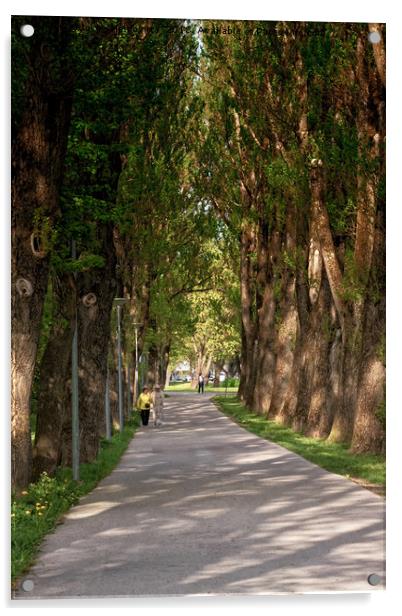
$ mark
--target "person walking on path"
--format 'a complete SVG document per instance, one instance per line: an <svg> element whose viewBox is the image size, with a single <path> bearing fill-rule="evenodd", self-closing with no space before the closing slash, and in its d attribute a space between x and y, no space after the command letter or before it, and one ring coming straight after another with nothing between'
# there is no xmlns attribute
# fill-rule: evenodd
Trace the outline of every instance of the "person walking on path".
<svg viewBox="0 0 402 616"><path fill-rule="evenodd" d="M154 416L154 426L159 426L163 425L163 402L164 397L163 392L159 384L155 384L152 394L152 401Z"/></svg>
<svg viewBox="0 0 402 616"><path fill-rule="evenodd" d="M198 393L204 393L204 376L201 374L199 374L198 381Z"/></svg>
<svg viewBox="0 0 402 616"><path fill-rule="evenodd" d="M151 398L151 394L149 388L145 386L142 392L137 399L136 408L140 411L142 423L144 426L148 425L149 418L152 399Z"/></svg>

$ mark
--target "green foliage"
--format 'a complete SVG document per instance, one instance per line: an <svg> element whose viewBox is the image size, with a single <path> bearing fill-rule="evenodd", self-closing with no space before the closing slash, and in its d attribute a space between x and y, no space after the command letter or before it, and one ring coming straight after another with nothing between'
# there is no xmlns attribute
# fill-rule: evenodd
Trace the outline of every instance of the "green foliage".
<svg viewBox="0 0 402 616"><path fill-rule="evenodd" d="M208 275L207 285L205 291L189 293L186 299L186 308L189 314L193 316L191 327L186 331L181 333L181 340L176 343L177 348L175 359L179 360L188 359L195 365L199 356L209 357L214 361L223 361L234 358L240 351L240 302L237 278L233 270L230 258L226 253L224 242L207 240L203 246L204 253L209 256Z"/></svg>
<svg viewBox="0 0 402 616"><path fill-rule="evenodd" d="M381 337L377 350L377 354L380 360L383 364L385 367L386 361L386 341L385 332Z"/></svg>
<svg viewBox="0 0 402 616"><path fill-rule="evenodd" d="M54 253L52 256L51 263L57 272L82 272L96 268L102 268L105 262L105 258L98 254L91 254L82 252L77 259L69 258L62 258L61 254Z"/></svg>
<svg viewBox="0 0 402 616"><path fill-rule="evenodd" d="M36 239L39 243L39 249L46 254L50 252L54 247L57 241L57 231L52 226L49 216L45 215L40 209L36 209L33 218L33 233Z"/></svg>
<svg viewBox="0 0 402 616"><path fill-rule="evenodd" d="M285 266L288 270L294 273L296 271L298 264L298 255L297 250L291 252L287 250L283 250L281 254L281 259L282 259Z"/></svg>
<svg viewBox="0 0 402 616"><path fill-rule="evenodd" d="M28 487L19 498L13 497L11 511L12 577L14 581L30 566L45 535L54 529L62 514L79 501L80 497L92 490L100 480L111 472L118 462L128 445L139 425L138 414L133 414L132 418L126 423L123 433L115 434L110 441L102 440L101 448L97 458L93 463L80 465L80 482L72 480L72 470L67 468L59 469L54 478L49 476L43 472L40 479Z"/></svg>
<svg viewBox="0 0 402 616"><path fill-rule="evenodd" d="M234 388L238 388L240 380L237 378L232 377L230 378L226 378L220 385L221 387Z"/></svg>
<svg viewBox="0 0 402 616"><path fill-rule="evenodd" d="M381 425L384 431L385 431L386 427L386 402L385 397L384 399L380 404L375 414Z"/></svg>
<svg viewBox="0 0 402 616"><path fill-rule="evenodd" d="M46 250L51 250L53 271L83 272L103 267L107 250L117 250L119 263L116 275L120 287L130 299L130 310L123 311L126 352L134 350L134 320L147 323L140 342L144 350L169 347L171 362L186 358L194 362L200 354L221 362L240 354L241 306L238 276L240 236L247 228L252 236L246 257L250 265L251 319L257 327L259 299L268 276L275 297L275 325L280 325L283 273L306 276L306 254L311 234L310 159L319 156L324 162L323 196L335 245L345 246L342 299L353 304L367 297L377 302L383 290L376 283L367 291L368 272L357 271L352 247L355 239L358 178L380 175L380 159L371 156L369 141L355 127L360 94L354 79L356 68L356 41L367 26L362 24L251 22L249 28L262 28L266 34L257 46L253 37L223 36L204 28L201 44L194 35L194 28L182 28L182 20L156 20L157 28L147 28L144 19L89 18L75 21L68 57L76 79L59 220L52 228L44 213L37 212L34 229ZM16 115L23 95L17 81L27 75L22 60L31 43L12 35L20 68L12 74ZM104 247L101 230L111 225L117 238L114 246ZM301 146L300 125L305 113L307 120L307 141ZM71 259L70 238L76 238L78 259ZM385 181L379 176L378 199L385 199ZM321 325L329 341L334 333L325 318ZM41 345L45 342L50 320L46 311ZM278 246L269 255L273 237L278 238Z"/></svg>
<svg viewBox="0 0 402 616"><path fill-rule="evenodd" d="M191 387L190 383L172 383L167 386L166 391L176 391L194 393L194 388ZM205 391L213 393L222 393L222 389L226 389L226 386L221 383L217 387L212 384L208 383L205 386ZM233 382L235 383L234 385L229 385L227 388L227 392L232 394L236 394L238 390L238 383L236 384L236 378Z"/></svg>
<svg viewBox="0 0 402 616"><path fill-rule="evenodd" d="M353 250L347 249L345 252L345 256L344 273L342 281L342 297L344 301L355 302L360 301L364 296L368 272L362 272L357 266Z"/></svg>
<svg viewBox="0 0 402 616"><path fill-rule="evenodd" d="M40 384L40 364L49 338L53 320L53 293L52 282L50 278L48 285L43 308L41 327L36 359L31 398L31 432L35 432L36 422L36 414L37 400Z"/></svg>

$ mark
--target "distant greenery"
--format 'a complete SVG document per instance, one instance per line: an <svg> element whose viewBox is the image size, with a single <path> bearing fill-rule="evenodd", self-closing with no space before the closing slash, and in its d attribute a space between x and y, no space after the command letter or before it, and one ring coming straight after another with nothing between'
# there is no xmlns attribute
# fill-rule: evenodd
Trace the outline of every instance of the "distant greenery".
<svg viewBox="0 0 402 616"><path fill-rule="evenodd" d="M188 382L183 383L179 382L180 383L174 383L166 388L166 391L180 391L193 392L198 392L198 387L194 389ZM222 391L226 389L225 384L221 383L219 387L208 384L204 387L206 392L211 392L222 393ZM238 386L228 386L227 391L231 393L236 393L238 389Z"/></svg>
<svg viewBox="0 0 402 616"><path fill-rule="evenodd" d="M222 387L235 388L237 389L239 386L239 379L234 377L231 378L229 377L222 382L220 386Z"/></svg>
<svg viewBox="0 0 402 616"><path fill-rule="evenodd" d="M72 478L72 470L68 468L59 469L55 477L49 477L46 473L42 474L38 482L29 485L28 489L22 493L21 497L12 500L11 517L12 522L11 531L12 557L11 569L13 582L26 571L28 567L32 564L40 544L47 533L54 529L60 516L79 501L80 497L93 490L99 481L110 473L117 464L139 426L139 416L136 412L127 422L122 434L116 433L109 442L105 438L101 442L101 448L97 458L93 463L80 465L80 481L76 482Z"/></svg>
<svg viewBox="0 0 402 616"><path fill-rule="evenodd" d="M365 480L361 483L366 482L380 486L385 486L385 461L384 456L360 454L352 454L345 445L337 443L329 443L322 439L307 437L273 421L267 420L264 416L258 415L250 411L234 397L224 397L216 396L213 400L222 412L231 417L240 425L261 437L276 443L300 455L306 459L329 471L349 478Z"/></svg>

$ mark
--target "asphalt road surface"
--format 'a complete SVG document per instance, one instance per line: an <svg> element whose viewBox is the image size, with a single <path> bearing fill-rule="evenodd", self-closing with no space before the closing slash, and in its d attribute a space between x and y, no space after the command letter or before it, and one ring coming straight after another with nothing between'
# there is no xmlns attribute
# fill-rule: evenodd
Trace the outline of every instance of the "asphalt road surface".
<svg viewBox="0 0 402 616"><path fill-rule="evenodd" d="M118 467L64 516L64 523L45 539L36 563L21 581L29 590L18 589L13 596L19 599L50 598L159 596L164 595L244 595L338 591L376 591L384 588L385 562L384 499L349 481L325 471L283 448L251 434L220 413L209 399L209 395L177 393L166 399L165 423L162 427L142 426L130 444ZM368 576L374 573L380 577L380 583L373 587L368 582Z"/></svg>

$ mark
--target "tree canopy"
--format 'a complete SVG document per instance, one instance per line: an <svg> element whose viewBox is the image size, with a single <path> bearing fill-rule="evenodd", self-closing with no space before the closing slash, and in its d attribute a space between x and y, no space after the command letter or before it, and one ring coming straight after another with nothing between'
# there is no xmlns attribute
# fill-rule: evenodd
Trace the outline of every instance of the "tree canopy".
<svg viewBox="0 0 402 616"><path fill-rule="evenodd" d="M13 470L13 486L22 488L34 473L71 463L70 372L72 335L77 326L79 341L79 384L82 460L94 459L104 430L104 398L107 377L115 407L117 386L113 369L115 351L115 296L127 298L123 314L126 389L135 394L132 372L139 355L148 358L146 380L164 382L170 364L188 358L196 374L238 359L240 367L239 397L252 409L304 433L347 443L356 451L384 450L385 210L385 29L382 24L209 21L103 18L35 18L35 28L47 38L45 46L18 36L22 17L13 19L13 371L13 460L21 459L21 469ZM31 407L37 419L33 453L30 433ZM372 45L367 36L373 28L381 34L380 42Z"/></svg>

